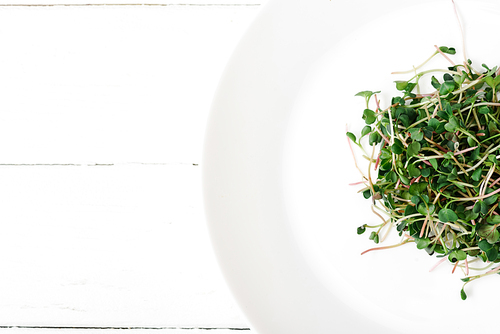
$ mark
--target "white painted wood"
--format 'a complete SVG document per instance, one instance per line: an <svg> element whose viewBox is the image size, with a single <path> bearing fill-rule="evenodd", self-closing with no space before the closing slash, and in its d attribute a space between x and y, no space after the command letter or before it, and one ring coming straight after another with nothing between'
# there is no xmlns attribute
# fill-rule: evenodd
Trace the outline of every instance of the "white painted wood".
<svg viewBox="0 0 500 334"><path fill-rule="evenodd" d="M130 329L66 329L40 328L35 328L31 329L21 328L10 328L8 329L0 329L0 333L5 334L81 334L102 334L103 332L107 334L256 334L253 331L245 329L224 329L202 328L184 328L162 329L138 329L134 328Z"/></svg>
<svg viewBox="0 0 500 334"><path fill-rule="evenodd" d="M169 7L85 6L81 7L0 7L0 81L0 163L93 163L122 162L179 162L196 163L200 161L204 128L213 94L223 69L237 42L258 11L259 6L175 6Z"/></svg>
<svg viewBox="0 0 500 334"><path fill-rule="evenodd" d="M0 218L2 229L0 247L0 260L2 271L0 278L0 326L74 326L149 327L247 327L226 290L214 259L204 222L200 185L200 167L180 164L164 165L147 165L127 164L110 166L4 166L0 168Z"/></svg>
<svg viewBox="0 0 500 334"><path fill-rule="evenodd" d="M258 11L260 6L0 6L0 165L0 223L2 239L0 243L0 326L164 327L160 334L205 333L207 328L248 327L227 291L211 250L202 209L199 166L204 129L211 101L224 66L239 39ZM19 333L23 332L75 333L80 331L65 329L27 329L3 328L0 332ZM241 332L221 329L209 333L230 334ZM133 329L112 332L150 333Z"/></svg>
<svg viewBox="0 0 500 334"><path fill-rule="evenodd" d="M91 0L87 1L81 0L27 0L17 1L1 0L0 5L12 5L16 6L23 5L87 5L121 5L125 4L142 5L210 5L208 6L217 5L259 5L264 3L268 0L181 0L177 1L173 0L146 0L148 1L140 0Z"/></svg>

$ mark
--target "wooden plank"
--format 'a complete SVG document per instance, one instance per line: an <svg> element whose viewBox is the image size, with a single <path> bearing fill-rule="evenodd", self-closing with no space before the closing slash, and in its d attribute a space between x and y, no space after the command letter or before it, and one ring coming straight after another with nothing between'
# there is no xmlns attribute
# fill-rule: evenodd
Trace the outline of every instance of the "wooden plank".
<svg viewBox="0 0 500 334"><path fill-rule="evenodd" d="M187 164L153 165L135 164L108 166L0 166L0 219L1 223L0 261L2 269L0 280L0 327L31 326L166 327L173 329L165 333L183 333L179 328L243 328L247 327L225 286L214 258L205 225L200 186L200 167Z"/></svg>
<svg viewBox="0 0 500 334"><path fill-rule="evenodd" d="M145 1L137 0L93 0L89 1L77 0L25 0L17 2L15 1L4 0L0 1L0 5L23 6L30 5L41 6L64 5L66 6L81 5L89 6L94 5L179 5L181 6L186 5L190 6L206 5L210 6L217 5L242 6L251 6L264 4L267 0L187 0L181 0L177 1L173 0L149 0Z"/></svg>
<svg viewBox="0 0 500 334"><path fill-rule="evenodd" d="M118 329L106 328L95 328L97 329L89 328L81 329L59 328L11 328L7 329L0 329L0 333L13 334L32 334L36 333L49 334L102 334L104 330L108 334L209 334L254 334L256 333L248 328L230 328L232 329L224 328L155 328L151 329L131 328L122 328Z"/></svg>
<svg viewBox="0 0 500 334"><path fill-rule="evenodd" d="M182 6L0 6L0 40L4 51L0 55L0 86L3 92L0 104L0 191L2 226L0 292L0 331L38 331L69 332L75 329L16 329L9 326L161 326L164 333L204 333L208 328L247 327L220 277L207 237L201 203L199 166L205 122L218 79L234 47L260 6ZM230 329L214 329L211 333L224 333Z"/></svg>
<svg viewBox="0 0 500 334"><path fill-rule="evenodd" d="M3 51L0 55L0 87L2 94L0 101L0 163L62 163L173 162L196 163L200 161L204 129L213 94L226 63L238 41L259 10L259 6L150 6L0 7L0 42Z"/></svg>

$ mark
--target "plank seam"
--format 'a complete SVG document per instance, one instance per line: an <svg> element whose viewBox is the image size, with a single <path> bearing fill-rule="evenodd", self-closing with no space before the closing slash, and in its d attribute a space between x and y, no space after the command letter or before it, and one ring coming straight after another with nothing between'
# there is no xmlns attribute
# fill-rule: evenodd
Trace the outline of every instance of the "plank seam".
<svg viewBox="0 0 500 334"><path fill-rule="evenodd" d="M11 325L13 326L0 326L0 329L45 329L78 330L225 330L244 331L248 331L252 329L243 327L101 327L95 326L93 327L79 326L19 326Z"/></svg>
<svg viewBox="0 0 500 334"><path fill-rule="evenodd" d="M261 4L154 4L140 3L136 3L128 4L124 3L122 4L0 4L0 7L75 7L90 6L88 7L97 6L158 6L162 7L173 6L193 6L200 7L209 6L207 7L214 6L261 6Z"/></svg>

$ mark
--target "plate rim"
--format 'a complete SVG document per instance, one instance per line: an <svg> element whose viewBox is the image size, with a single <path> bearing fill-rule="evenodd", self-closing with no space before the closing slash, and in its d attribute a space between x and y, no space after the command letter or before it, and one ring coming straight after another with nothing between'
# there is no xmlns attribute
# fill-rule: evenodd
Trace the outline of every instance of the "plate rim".
<svg viewBox="0 0 500 334"><path fill-rule="evenodd" d="M283 259L272 253L267 260L257 250L256 259L252 258L251 250L242 248L246 232L251 236L261 235L262 239L266 239L262 234L270 231L269 227L259 226L258 232L247 227L243 220L240 232L234 225L237 215L229 212L245 198L232 193L242 189L234 186L243 184L238 178L224 173L232 173L231 168L236 168L241 177L250 177L257 181L259 176L252 173L251 167L257 167L244 154L253 154L255 158L272 157L256 154L255 144L248 141L247 133L238 133L237 129L247 120L254 129L256 134L265 134L272 127L258 128L256 120L249 116L247 106L238 105L249 102L248 87L255 87L256 82L243 82L258 79L258 75L240 67L247 64L254 70L256 63L266 56L271 57L289 45L279 40L272 44L269 35L284 33L281 27L272 26L283 21L283 17L297 15L306 3L321 8L325 5L323 0L300 0L290 3L284 0L269 0L262 8L236 48L223 73L212 104L206 130L202 162L202 183L207 224L214 251L224 278L238 306L253 329L260 333L302 333L306 331L320 333L339 327L346 333L358 333L369 328L371 333L398 333L393 330L368 319L361 321L357 320L361 315L338 301L327 300L324 296L327 292L311 271L302 273L291 282L286 282L283 275L293 273L299 267L304 265L304 260L291 241L281 240L280 249L271 247L267 239L259 244L277 252L287 251L296 256L296 263L289 259L286 269L273 262ZM283 301L275 301L283 296L283 289L273 289L272 283L288 284L287 288L294 289L301 280L309 284L302 293L297 292L297 298L287 298ZM394 10L414 4L412 0L382 0L376 2L377 6L394 5ZM295 301L310 303L316 302L327 311L311 312L302 307L286 304ZM348 2L331 2L346 12L370 1L357 0ZM264 273L264 277L252 277L252 272L242 267L242 262L259 270L272 270ZM286 73L280 73L292 67L285 64L282 69L278 69L273 79L277 81L286 79ZM278 90L284 82L278 82L273 88L285 98L293 98L293 94ZM259 190L255 183L245 182L250 194L257 194ZM300 314L317 320L315 324L302 324ZM267 207L255 199L252 203L254 211ZM356 22L366 18L366 11L373 11L373 6L365 9L365 15L359 15ZM272 160L276 169L282 168L280 158ZM238 94L244 95L247 100L239 102L233 98ZM300 87L300 83L289 83L288 89ZM319 21L316 27L329 27L326 22ZM276 115L270 115L268 121L277 123ZM287 215L282 209L272 213L276 215ZM425 0L420 2L444 2L448 0ZM270 79L269 73L262 73L261 78ZM296 317L284 324L285 317L289 319L291 314ZM231 161L230 166L223 166L222 161ZM255 288L256 283L264 285L263 289ZM280 197L279 191L275 190L272 195ZM236 150L235 143L240 145L241 151ZM269 303L268 308L263 304L262 299ZM264 319L271 313L274 319ZM279 174L270 172L269 178ZM286 111L279 115L286 118ZM265 147L259 142L259 149ZM336 317L331 316L332 311L336 313ZM232 125L235 129L226 129ZM282 307L286 310L276 310Z"/></svg>

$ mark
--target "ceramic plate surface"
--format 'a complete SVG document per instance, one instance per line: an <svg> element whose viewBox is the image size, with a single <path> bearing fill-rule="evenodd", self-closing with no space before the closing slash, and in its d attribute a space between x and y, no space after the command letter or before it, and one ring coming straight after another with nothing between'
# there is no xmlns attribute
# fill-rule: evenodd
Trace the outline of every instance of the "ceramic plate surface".
<svg viewBox="0 0 500 334"><path fill-rule="evenodd" d="M500 278L495 275L468 285L468 299L462 302L460 295L462 273L451 274L451 267L446 263L429 273L437 260L409 244L398 249L359 254L374 245L367 237L356 235L356 228L365 223L378 223L367 202L349 183L359 181L345 137L346 123L354 133L364 125L361 119L364 101L353 95L362 90L382 91L379 98L384 106L395 92L393 82L410 77L390 75L392 71L407 70L427 59L435 50L434 45L455 47L458 53L451 58L461 63L464 50L477 69L484 63L493 66L500 64L500 44L495 34L500 12L500 2L455 0L464 31L465 49L452 2L447 0L425 1L388 0L382 1L270 0L239 44L226 69L215 97L207 128L203 166L203 181L207 219L215 251L230 289L254 330L259 334L354 333L388 334L393 333L476 333L492 326L484 319L495 319L497 312L492 302L500 297ZM441 68L449 66L446 60L437 56L426 68ZM398 243L400 239L394 232L384 244Z"/></svg>

